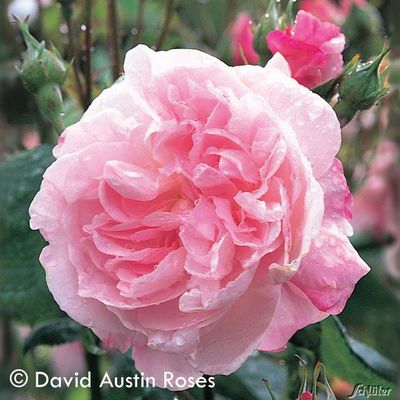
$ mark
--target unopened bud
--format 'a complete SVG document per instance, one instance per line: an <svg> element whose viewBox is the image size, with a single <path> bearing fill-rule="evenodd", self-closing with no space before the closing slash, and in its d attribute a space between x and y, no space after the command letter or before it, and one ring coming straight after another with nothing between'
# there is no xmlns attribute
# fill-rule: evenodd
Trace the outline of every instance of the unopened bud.
<svg viewBox="0 0 400 400"><path fill-rule="evenodd" d="M67 75L67 69L60 55L53 45L51 45L51 50L46 50L44 42L39 42L30 34L28 24L25 22L19 22L19 26L28 50L23 55L23 62L21 67L19 70L22 80L27 89L34 93L35 93L43 86L49 83L55 83L59 85L63 84Z"/></svg>
<svg viewBox="0 0 400 400"><path fill-rule="evenodd" d="M354 116L360 110L367 110L377 103L380 99L388 93L390 89L385 86L385 80L387 73L387 69L381 71L381 62L389 50L386 44L380 54L375 60L365 63L360 62L359 56L354 57L344 69L338 89L339 95L339 100L335 108L336 112L342 120L341 121L342 126L346 125Z"/></svg>
<svg viewBox="0 0 400 400"><path fill-rule="evenodd" d="M64 130L62 117L63 109L63 102L60 87L65 81L67 74L67 69L60 55L55 47L51 45L50 50L46 50L44 41L39 42L30 34L27 21L21 22L17 21L23 36L27 49L23 56L23 62L19 72L22 80L27 89L35 95L40 113L44 119L48 120L52 125L55 131L59 134Z"/></svg>

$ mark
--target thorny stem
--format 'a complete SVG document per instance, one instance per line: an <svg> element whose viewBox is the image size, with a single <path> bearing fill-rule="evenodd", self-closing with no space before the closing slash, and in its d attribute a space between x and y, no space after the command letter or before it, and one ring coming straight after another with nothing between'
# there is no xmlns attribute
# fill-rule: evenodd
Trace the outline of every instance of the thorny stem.
<svg viewBox="0 0 400 400"><path fill-rule="evenodd" d="M179 0L167 0L166 3L165 14L164 19L160 33L160 34L156 42L156 50L159 50L162 46L167 36L170 24L173 16L178 4Z"/></svg>
<svg viewBox="0 0 400 400"><path fill-rule="evenodd" d="M76 86L81 106L85 109L85 94L83 89L81 80L79 72L79 65L78 67L79 59L79 54L78 54L75 42L75 32L74 25L72 21L72 10L68 10L63 7L69 7L69 5L62 5L63 9L63 14L65 21L67 25L68 47L68 56L72 61L72 65L74 76Z"/></svg>
<svg viewBox="0 0 400 400"><path fill-rule="evenodd" d="M91 380L92 380L90 388L91 400L102 400L102 395L100 387L101 380L100 378L99 357L85 350L85 355L87 367L88 370L91 374Z"/></svg>
<svg viewBox="0 0 400 400"><path fill-rule="evenodd" d="M206 385L203 391L203 399L206 400L214 400L214 392L212 388ZM208 380L206 374L204 377Z"/></svg>
<svg viewBox="0 0 400 400"><path fill-rule="evenodd" d="M92 98L92 92L91 88L92 84L91 58L91 50L92 42L91 44L92 22L92 0L85 0L84 4L84 8L85 42L84 48L85 54L85 71L84 71L86 87L85 96L85 100L84 109L88 108L91 102Z"/></svg>
<svg viewBox="0 0 400 400"><path fill-rule="evenodd" d="M140 35L142 30L144 10L145 0L139 0L137 13L136 20L136 31L134 37L134 45L135 45L139 44L140 40Z"/></svg>
<svg viewBox="0 0 400 400"><path fill-rule="evenodd" d="M120 72L119 46L118 33L118 22L117 7L116 0L107 0L108 27L108 43L114 80L118 79Z"/></svg>
<svg viewBox="0 0 400 400"><path fill-rule="evenodd" d="M64 129L63 125L57 128L53 127L51 123L43 117L39 110L36 104L36 117L37 127L40 135L41 141L44 145L46 143L53 145L57 144L59 136Z"/></svg>
<svg viewBox="0 0 400 400"><path fill-rule="evenodd" d="M7 317L3 317L2 320L2 341L1 339L2 347L2 360L1 360L4 366L8 366L10 363L12 356L12 334L11 329L12 331L10 319Z"/></svg>

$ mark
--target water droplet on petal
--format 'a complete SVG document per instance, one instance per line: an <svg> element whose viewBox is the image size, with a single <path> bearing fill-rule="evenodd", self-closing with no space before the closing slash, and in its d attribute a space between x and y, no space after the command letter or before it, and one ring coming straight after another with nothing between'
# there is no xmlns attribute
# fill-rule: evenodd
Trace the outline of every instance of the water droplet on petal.
<svg viewBox="0 0 400 400"><path fill-rule="evenodd" d="M177 335L174 337L174 341L177 346L183 346L185 344L185 340L181 335Z"/></svg>

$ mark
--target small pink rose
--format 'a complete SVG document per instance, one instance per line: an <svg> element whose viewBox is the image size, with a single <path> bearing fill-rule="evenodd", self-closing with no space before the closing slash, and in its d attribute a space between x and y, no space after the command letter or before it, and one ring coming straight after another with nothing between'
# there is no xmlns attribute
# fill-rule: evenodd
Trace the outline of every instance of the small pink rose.
<svg viewBox="0 0 400 400"><path fill-rule="evenodd" d="M233 25L231 32L232 41L231 46L233 61L235 65L241 65L246 63L251 64L257 64L259 60L259 55L255 51L253 45L253 33L251 27L252 22L249 14L241 13Z"/></svg>
<svg viewBox="0 0 400 400"><path fill-rule="evenodd" d="M304 11L299 11L296 18L296 21L293 27L287 27L284 31L278 30L270 32L267 36L267 45L273 54L278 52L282 54L288 63L293 77L301 84L309 88L313 88L322 84L333 78L337 77L341 73L343 66L343 60L342 53L345 43L345 37L340 31L339 27L330 23L324 23L312 15Z"/></svg>
<svg viewBox="0 0 400 400"><path fill-rule="evenodd" d="M343 24L350 13L351 9L354 5L361 8L367 4L367 0L342 0L338 3L332 0L302 0L300 4L300 9L310 13L317 17L322 21L326 22L330 22L339 25Z"/></svg>
<svg viewBox="0 0 400 400"><path fill-rule="evenodd" d="M202 52L184 49L155 52L143 45L131 49L125 60L125 78L98 96L79 122L66 129L54 150L56 160L45 173L41 188L30 207L31 227L39 230L49 243L39 258L45 269L49 288L61 308L77 321L93 330L107 346L125 351L131 348L136 367L146 375L155 377L157 385L164 386L163 371L170 371L177 377L198 377L204 374L231 374L257 349L275 351L281 349L298 329L342 310L356 283L369 270L348 241L351 198L340 162L335 158L341 139L339 123L333 110L326 102L291 78L285 60L278 53L265 68L250 65L231 67ZM173 385L170 389L179 390L188 386Z"/></svg>

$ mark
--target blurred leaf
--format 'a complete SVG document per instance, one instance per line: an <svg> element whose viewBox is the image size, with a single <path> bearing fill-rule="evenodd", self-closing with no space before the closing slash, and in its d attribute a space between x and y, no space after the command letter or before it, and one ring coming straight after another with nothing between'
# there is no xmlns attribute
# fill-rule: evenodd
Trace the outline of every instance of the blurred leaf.
<svg viewBox="0 0 400 400"><path fill-rule="evenodd" d="M398 363L400 360L400 342L398 339L400 335L400 305L390 290L388 290L387 279L385 272L385 266L384 255L381 248L372 245L368 248L365 246L360 246L360 255L367 263L371 267L371 271L357 284L354 292L347 303L346 307L340 318L350 333L359 340L369 345L378 351L386 357Z"/></svg>
<svg viewBox="0 0 400 400"><path fill-rule="evenodd" d="M98 356L103 355L106 353L104 349L101 348L100 341L94 334L91 330L87 328L83 328L82 333L83 343L86 350L88 352L94 355Z"/></svg>
<svg viewBox="0 0 400 400"><path fill-rule="evenodd" d="M300 347L312 350L318 357L320 353L321 337L321 325L317 323L318 324L313 324L306 327L296 332L294 336L289 341L297 347Z"/></svg>
<svg viewBox="0 0 400 400"><path fill-rule="evenodd" d="M361 382L365 384L380 385L387 387L394 387L389 382L396 382L398 374L395 366L388 360L370 347L357 341L346 333L345 329L338 319L334 317L330 317L321 323L322 328L321 345L321 357L328 371L335 374L353 384L357 384Z"/></svg>
<svg viewBox="0 0 400 400"><path fill-rule="evenodd" d="M370 3L366 3L363 7L353 6L349 16L347 18L341 29L350 45L345 49L344 54L345 61L349 61L356 54L361 54L362 58L366 59L377 54L382 46L384 33L381 15L375 7Z"/></svg>
<svg viewBox="0 0 400 400"><path fill-rule="evenodd" d="M30 231L28 209L30 204L40 185L44 171L54 161L50 146L41 146L33 151L25 151L10 159L0 163L0 242L1 246L0 261L0 313L9 316L14 317L23 322L31 324L57 317L60 311L49 292L46 284L44 271L38 260L41 249L45 246L45 242L39 232Z"/></svg>
<svg viewBox="0 0 400 400"><path fill-rule="evenodd" d="M156 388L152 388L150 392L142 396L142 400L173 400L175 396L174 397L174 393L168 390L164 389ZM195 397L195 399L200 399L200 397Z"/></svg>
<svg viewBox="0 0 400 400"><path fill-rule="evenodd" d="M31 331L24 341L23 350L25 354L39 345L47 345L51 346L56 345L73 342L79 340L81 331L81 326L74 321L68 318L60 318L58 319L52 320L36 325Z"/></svg>
<svg viewBox="0 0 400 400"><path fill-rule="evenodd" d="M242 379L238 378L235 379L223 376L217 376L215 380L216 384L216 390L225 397L233 400L240 399L256 400L257 398L252 392L248 386L244 383Z"/></svg>

